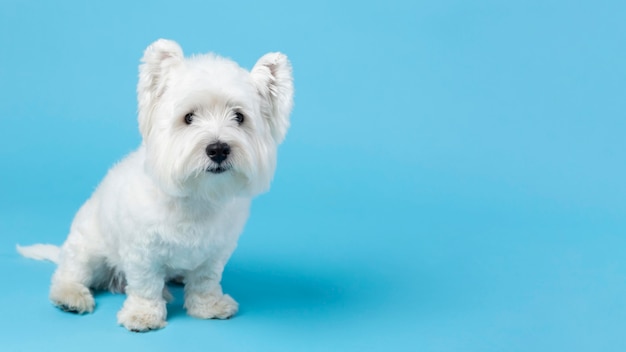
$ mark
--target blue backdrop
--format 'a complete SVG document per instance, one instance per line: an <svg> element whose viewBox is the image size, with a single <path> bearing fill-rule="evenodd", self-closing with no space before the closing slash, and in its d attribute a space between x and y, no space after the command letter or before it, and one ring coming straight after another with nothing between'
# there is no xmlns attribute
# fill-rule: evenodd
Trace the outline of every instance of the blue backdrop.
<svg viewBox="0 0 626 352"><path fill-rule="evenodd" d="M311 1L154 1L139 3L113 0L102 2L3 0L0 7L0 275L4 282L0 295L0 351L210 350L228 351L626 351L626 141L626 3L622 1ZM185 316L180 287L174 290L177 300L169 306L169 325L165 330L135 335L116 325L115 315L124 300L122 295L100 294L93 315L76 316L53 309L46 296L53 265L20 258L14 250L15 243L63 242L73 215L112 164L141 143L135 122L137 66L145 46L160 37L177 40L187 54L214 51L250 68L267 51L283 51L294 65L296 94L291 129L279 152L279 166L271 192L255 200L250 221L224 276L224 289L240 302L241 312L230 321L202 321Z"/></svg>

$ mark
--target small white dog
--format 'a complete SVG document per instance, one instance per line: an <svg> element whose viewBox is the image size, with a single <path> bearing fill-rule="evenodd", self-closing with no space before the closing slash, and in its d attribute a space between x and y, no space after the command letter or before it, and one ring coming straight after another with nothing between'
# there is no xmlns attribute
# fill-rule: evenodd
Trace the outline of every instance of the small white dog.
<svg viewBox="0 0 626 352"><path fill-rule="evenodd" d="M52 278L50 300L61 309L79 313L92 312L95 304L91 289L125 290L127 297L117 316L119 324L134 332L163 328L166 324L166 303L171 297L164 284L169 280L183 279L185 295L184 305L189 315L204 319L230 317L238 311L238 305L230 296L223 293L220 283L224 267L234 249L247 219L252 197L268 189L275 170L277 147L283 140L289 126L289 117L293 102L292 68L285 55L272 52L263 56L249 73L228 59L211 54L185 58L177 42L161 39L149 46L143 56L138 85L138 120L143 142L140 147L112 168L91 197L76 214L68 237L62 247L39 245L17 248L23 256L57 262L58 266Z"/></svg>

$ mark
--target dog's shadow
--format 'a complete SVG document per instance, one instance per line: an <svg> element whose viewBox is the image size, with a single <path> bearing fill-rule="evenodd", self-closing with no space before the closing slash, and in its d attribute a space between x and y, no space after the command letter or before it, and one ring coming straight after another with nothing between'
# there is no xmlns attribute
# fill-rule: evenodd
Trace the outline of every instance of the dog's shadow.
<svg viewBox="0 0 626 352"><path fill-rule="evenodd" d="M343 275L337 272L319 271L313 272L309 269L297 268L265 263L256 265L252 263L240 263L235 261L228 264L224 272L222 283L224 292L229 294L239 302L240 308L237 317L249 314L292 315L307 316L334 313L338 311L354 309L354 304L359 304L359 299L364 297L356 291L359 287L359 279L348 275ZM168 319L176 319L186 315L186 311L183 307L184 295L184 289L182 285L169 284L170 291L174 297L174 301L168 304Z"/></svg>

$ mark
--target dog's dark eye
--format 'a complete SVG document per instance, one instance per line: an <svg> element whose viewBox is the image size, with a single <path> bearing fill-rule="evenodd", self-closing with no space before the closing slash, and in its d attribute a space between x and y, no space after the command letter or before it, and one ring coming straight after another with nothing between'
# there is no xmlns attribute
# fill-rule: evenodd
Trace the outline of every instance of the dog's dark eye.
<svg viewBox="0 0 626 352"><path fill-rule="evenodd" d="M235 118L234 118L237 122L240 125L244 122L245 118L243 114L240 112L236 112L235 114Z"/></svg>
<svg viewBox="0 0 626 352"><path fill-rule="evenodd" d="M193 122L193 118L194 114L195 113L191 112L187 114L186 114L184 118L185 123L188 125L189 125Z"/></svg>

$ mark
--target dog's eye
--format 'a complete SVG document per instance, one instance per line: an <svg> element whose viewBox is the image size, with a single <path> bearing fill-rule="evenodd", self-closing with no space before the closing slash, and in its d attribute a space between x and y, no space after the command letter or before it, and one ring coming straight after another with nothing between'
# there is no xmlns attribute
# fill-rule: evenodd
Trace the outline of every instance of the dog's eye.
<svg viewBox="0 0 626 352"><path fill-rule="evenodd" d="M245 118L243 114L240 112L236 112L235 115L234 119L236 120L239 125L240 125L244 122Z"/></svg>
<svg viewBox="0 0 626 352"><path fill-rule="evenodd" d="M187 114L186 114L184 118L185 123L188 125L189 125L193 122L193 118L194 114L195 113L191 112Z"/></svg>

